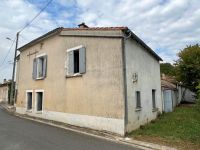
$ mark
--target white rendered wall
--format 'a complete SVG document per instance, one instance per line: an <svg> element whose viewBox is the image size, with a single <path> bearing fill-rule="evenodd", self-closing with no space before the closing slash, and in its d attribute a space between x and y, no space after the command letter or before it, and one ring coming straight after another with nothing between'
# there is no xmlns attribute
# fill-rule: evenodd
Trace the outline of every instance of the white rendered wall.
<svg viewBox="0 0 200 150"><path fill-rule="evenodd" d="M127 39L125 43L126 72L127 92L128 119L128 123L126 126L126 131L129 132L147 123L156 118L158 112L162 112L161 88L160 73L160 68L159 61L157 60L139 44L131 39ZM141 110L137 111L136 108L136 97L135 92L140 90L141 94ZM153 111L152 102L152 89L156 89L156 105L157 111ZM137 82L132 83L132 76L134 72L138 75L138 79Z"/></svg>

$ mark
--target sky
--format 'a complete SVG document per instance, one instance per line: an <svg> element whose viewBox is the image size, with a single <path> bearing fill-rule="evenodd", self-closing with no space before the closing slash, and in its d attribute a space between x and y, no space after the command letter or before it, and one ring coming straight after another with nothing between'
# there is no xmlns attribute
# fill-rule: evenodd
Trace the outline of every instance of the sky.
<svg viewBox="0 0 200 150"><path fill-rule="evenodd" d="M200 42L200 0L109 0L105 1L101 0L53 0L47 8L43 11L39 17L37 17L31 25L20 33L19 40L19 46L21 46L51 30L58 27L77 27L78 24L85 22L89 27L120 26L127 26L158 54L162 58L164 62L168 62L173 63L177 58L177 53L186 46L195 44ZM26 25L46 4L50 0L1 0L0 7L0 60L0 82L5 78L10 80L12 73L12 68L14 53L14 49L15 45L11 46L16 37L16 33ZM8 36L11 40L6 39Z"/></svg>

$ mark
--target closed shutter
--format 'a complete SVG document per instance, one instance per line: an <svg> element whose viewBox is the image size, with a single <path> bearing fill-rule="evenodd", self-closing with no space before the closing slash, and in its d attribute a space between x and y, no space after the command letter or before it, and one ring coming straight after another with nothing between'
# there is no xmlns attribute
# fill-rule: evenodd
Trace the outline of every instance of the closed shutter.
<svg viewBox="0 0 200 150"><path fill-rule="evenodd" d="M34 58L33 63L33 68L32 77L35 81L37 77L37 60L38 59Z"/></svg>
<svg viewBox="0 0 200 150"><path fill-rule="evenodd" d="M82 74L86 72L86 51L85 47L83 47L79 49L79 72Z"/></svg>
<svg viewBox="0 0 200 150"><path fill-rule="evenodd" d="M43 78L45 78L47 74L47 55L43 56L44 59L43 64Z"/></svg>
<svg viewBox="0 0 200 150"><path fill-rule="evenodd" d="M69 76L73 75L74 73L74 60L73 51L69 51L68 53L67 51L67 60L66 64L67 62L66 67L67 67L66 70L66 75Z"/></svg>

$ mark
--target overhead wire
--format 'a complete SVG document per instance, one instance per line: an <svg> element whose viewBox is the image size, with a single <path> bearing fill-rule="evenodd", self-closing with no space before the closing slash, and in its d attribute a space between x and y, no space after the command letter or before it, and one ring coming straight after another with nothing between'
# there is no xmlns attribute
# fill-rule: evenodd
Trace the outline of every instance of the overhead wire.
<svg viewBox="0 0 200 150"><path fill-rule="evenodd" d="M33 21L48 7L53 0L49 0L45 6L30 20L18 33L22 32L24 30L29 26L30 26ZM0 67L1 68L5 62L8 56L11 51L12 47L16 40L16 37L15 40L14 39L8 51L1 64Z"/></svg>
<svg viewBox="0 0 200 150"><path fill-rule="evenodd" d="M11 51L12 48L16 40L17 39L13 40L11 45L9 49L2 62L0 66L0 69L2 67L6 60Z"/></svg>
<svg viewBox="0 0 200 150"><path fill-rule="evenodd" d="M20 33L21 32L26 28L39 16L49 5L53 0L49 0L45 6L31 19L19 32Z"/></svg>

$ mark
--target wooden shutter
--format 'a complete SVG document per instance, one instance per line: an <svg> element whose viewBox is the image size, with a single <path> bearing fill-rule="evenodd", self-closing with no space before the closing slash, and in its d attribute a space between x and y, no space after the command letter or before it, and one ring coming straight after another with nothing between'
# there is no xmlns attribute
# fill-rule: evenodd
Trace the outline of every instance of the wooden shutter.
<svg viewBox="0 0 200 150"><path fill-rule="evenodd" d="M81 74L86 72L86 51L85 47L83 47L79 49L79 71Z"/></svg>
<svg viewBox="0 0 200 150"><path fill-rule="evenodd" d="M69 76L73 75L74 73L74 60L73 51L68 51L67 54L66 68L66 75Z"/></svg>
<svg viewBox="0 0 200 150"><path fill-rule="evenodd" d="M44 61L43 62L43 78L45 78L47 73L47 55L43 56Z"/></svg>
<svg viewBox="0 0 200 150"><path fill-rule="evenodd" d="M37 77L37 60L38 59L34 58L33 63L33 68L32 77L35 81Z"/></svg>

